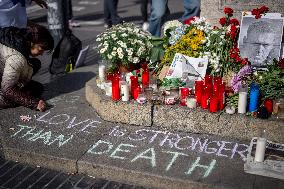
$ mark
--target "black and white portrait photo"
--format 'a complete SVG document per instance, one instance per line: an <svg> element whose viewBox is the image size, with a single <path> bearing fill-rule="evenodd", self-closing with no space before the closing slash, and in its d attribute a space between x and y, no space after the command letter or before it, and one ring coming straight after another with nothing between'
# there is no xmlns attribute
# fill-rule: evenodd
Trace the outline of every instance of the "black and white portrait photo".
<svg viewBox="0 0 284 189"><path fill-rule="evenodd" d="M255 19L254 17L250 16L243 16L240 30L239 43L239 47L242 58L248 58L252 66L260 68L265 68L267 64L271 64L274 58L279 59L280 57L281 46L283 31L283 18L279 17L263 17L259 19Z"/></svg>

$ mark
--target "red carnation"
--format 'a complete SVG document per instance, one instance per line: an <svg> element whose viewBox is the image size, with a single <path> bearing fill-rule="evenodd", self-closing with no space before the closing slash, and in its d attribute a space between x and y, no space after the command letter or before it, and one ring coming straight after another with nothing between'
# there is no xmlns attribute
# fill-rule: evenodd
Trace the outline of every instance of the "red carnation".
<svg viewBox="0 0 284 189"><path fill-rule="evenodd" d="M234 13L233 9L229 8L230 7L225 7L224 9L224 13L228 15L229 16L233 16L233 11Z"/></svg>
<svg viewBox="0 0 284 189"><path fill-rule="evenodd" d="M230 20L230 24L237 26L239 26L239 21L236 19L234 18Z"/></svg>
<svg viewBox="0 0 284 189"><path fill-rule="evenodd" d="M227 22L227 18L223 17L221 19L220 17L219 23L223 26L225 26Z"/></svg>

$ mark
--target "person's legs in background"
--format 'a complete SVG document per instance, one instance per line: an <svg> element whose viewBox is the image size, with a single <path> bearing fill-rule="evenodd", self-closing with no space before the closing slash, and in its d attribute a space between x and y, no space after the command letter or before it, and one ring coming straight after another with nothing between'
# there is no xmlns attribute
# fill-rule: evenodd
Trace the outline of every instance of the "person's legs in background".
<svg viewBox="0 0 284 189"><path fill-rule="evenodd" d="M105 5L108 11L108 13L104 16L108 16L107 14L111 15L110 16L111 24L112 25L120 24L122 22L120 17L119 17L117 12L118 0L105 0ZM107 18L109 17L104 17Z"/></svg>
<svg viewBox="0 0 284 189"><path fill-rule="evenodd" d="M148 31L149 27L148 18L148 1L150 0L141 0L141 13L143 21L142 29L145 31Z"/></svg>
<svg viewBox="0 0 284 189"><path fill-rule="evenodd" d="M72 2L72 0L68 0L67 7L67 17L69 25L69 28L76 27L80 27L80 24L79 23L74 21L73 18Z"/></svg>
<svg viewBox="0 0 284 189"><path fill-rule="evenodd" d="M166 16L169 11L168 8L168 0L152 0L151 9L150 21L149 28L149 32L153 35L159 37L160 37L161 33L161 28Z"/></svg>
<svg viewBox="0 0 284 189"><path fill-rule="evenodd" d="M104 0L104 15L105 27L109 28L112 27L111 18L110 9L109 11L108 5L109 1L108 3L109 0Z"/></svg>
<svg viewBox="0 0 284 189"><path fill-rule="evenodd" d="M184 0L184 7L185 11L182 17L182 21L184 21L195 16L200 16L200 0Z"/></svg>

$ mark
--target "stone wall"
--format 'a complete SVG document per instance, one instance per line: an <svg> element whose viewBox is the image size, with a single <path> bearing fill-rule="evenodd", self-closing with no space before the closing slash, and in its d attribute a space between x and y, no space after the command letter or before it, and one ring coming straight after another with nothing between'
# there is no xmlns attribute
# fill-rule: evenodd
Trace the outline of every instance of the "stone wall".
<svg viewBox="0 0 284 189"><path fill-rule="evenodd" d="M201 0L201 16L207 18L212 24L217 25L220 18L224 16L223 11L224 7L229 7L235 10L234 16L236 16L240 21L241 19L241 12L244 11L249 11L253 9L253 8L257 8L264 5L268 7L269 7L270 11L268 12L278 12L284 15L284 4L283 0Z"/></svg>
<svg viewBox="0 0 284 189"><path fill-rule="evenodd" d="M231 115L219 112L217 113L211 113L207 110L199 108L193 110L179 105L154 105L147 103L143 105L139 105L135 102L133 100L129 102L113 102L110 97L106 97L103 91L96 86L95 78L86 83L86 99L101 117L102 119L113 122L117 122L135 125L148 126L159 128L165 128L169 130L184 131L194 133L212 134L221 136L232 137L240 139L249 140L253 137L258 136L260 132L265 129L268 134L269 140L281 143L284 143L284 122L275 120L263 120L239 114Z"/></svg>

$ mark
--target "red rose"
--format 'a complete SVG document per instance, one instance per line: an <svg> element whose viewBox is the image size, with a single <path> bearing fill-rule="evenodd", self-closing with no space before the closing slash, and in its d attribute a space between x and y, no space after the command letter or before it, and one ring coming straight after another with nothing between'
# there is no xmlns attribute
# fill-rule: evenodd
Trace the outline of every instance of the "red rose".
<svg viewBox="0 0 284 189"><path fill-rule="evenodd" d="M230 24L237 26L239 26L239 21L236 19L234 18L230 20Z"/></svg>
<svg viewBox="0 0 284 189"><path fill-rule="evenodd" d="M241 63L242 65L246 65L249 64L248 58L244 58Z"/></svg>
<svg viewBox="0 0 284 189"><path fill-rule="evenodd" d="M265 6L263 6L259 9L261 14L264 14L268 12L269 10L269 8Z"/></svg>
<svg viewBox="0 0 284 189"><path fill-rule="evenodd" d="M229 8L230 7L225 7L224 9L224 13L228 15L229 16L233 16L233 11L234 13L233 9Z"/></svg>
<svg viewBox="0 0 284 189"><path fill-rule="evenodd" d="M194 18L198 18L196 17L191 17L183 22L185 23L184 24L189 25L192 24L190 23L196 19Z"/></svg>
<svg viewBox="0 0 284 189"><path fill-rule="evenodd" d="M256 20L257 19L261 18L261 14L256 14L258 15L255 15Z"/></svg>
<svg viewBox="0 0 284 189"><path fill-rule="evenodd" d="M214 26L213 25L213 30L218 30L219 28L220 27Z"/></svg>
<svg viewBox="0 0 284 189"><path fill-rule="evenodd" d="M260 14L259 9L254 9L251 11L252 15L259 15Z"/></svg>
<svg viewBox="0 0 284 189"><path fill-rule="evenodd" d="M242 61L241 57L239 55L235 58L236 62L241 63Z"/></svg>
<svg viewBox="0 0 284 189"><path fill-rule="evenodd" d="M238 32L238 28L234 25L231 25L230 34L231 39L234 41L236 38Z"/></svg>
<svg viewBox="0 0 284 189"><path fill-rule="evenodd" d="M223 17L224 18L220 18L219 23L223 26L225 26L227 22L227 18Z"/></svg>

